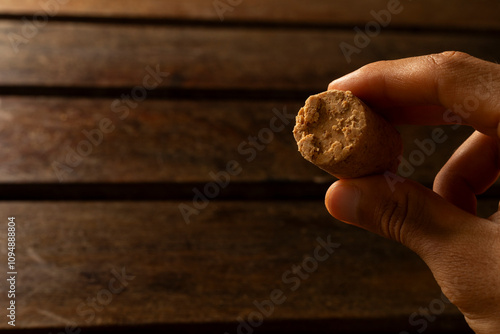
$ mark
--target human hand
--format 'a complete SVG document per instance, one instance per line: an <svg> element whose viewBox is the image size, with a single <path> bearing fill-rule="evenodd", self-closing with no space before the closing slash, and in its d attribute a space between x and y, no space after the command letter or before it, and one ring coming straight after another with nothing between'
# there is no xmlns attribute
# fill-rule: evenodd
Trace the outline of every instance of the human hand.
<svg viewBox="0 0 500 334"><path fill-rule="evenodd" d="M415 182L400 178L398 182L389 183L385 175L380 175L336 181L327 192L325 202L328 211L339 220L355 225L399 242L416 252L428 265L443 292L461 311L472 329L478 334L500 334L500 210L487 219L476 217L476 196L490 187L498 177L500 170L500 65L483 61L460 52L446 52L433 55L373 63L330 83L329 89L349 90L390 121L397 124L423 124L434 125L458 122L473 126L476 130L459 148L436 176L432 191Z"/></svg>

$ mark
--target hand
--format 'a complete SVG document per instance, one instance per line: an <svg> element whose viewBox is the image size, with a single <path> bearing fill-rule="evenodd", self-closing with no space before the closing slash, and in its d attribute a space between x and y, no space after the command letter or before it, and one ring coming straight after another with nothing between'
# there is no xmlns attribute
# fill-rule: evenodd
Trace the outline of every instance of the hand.
<svg viewBox="0 0 500 334"><path fill-rule="evenodd" d="M401 178L391 186L384 175L339 180L332 185L326 195L325 203L332 216L399 242L416 252L427 264L444 293L461 311L472 329L478 334L500 334L500 210L487 219L476 217L476 195L485 191L496 181L500 170L500 65L483 61L459 52L444 53L398 60L372 63L331 83L329 89L349 90L393 123L438 125L458 122L473 126L476 130L459 148L436 176L432 191L417 183Z"/></svg>

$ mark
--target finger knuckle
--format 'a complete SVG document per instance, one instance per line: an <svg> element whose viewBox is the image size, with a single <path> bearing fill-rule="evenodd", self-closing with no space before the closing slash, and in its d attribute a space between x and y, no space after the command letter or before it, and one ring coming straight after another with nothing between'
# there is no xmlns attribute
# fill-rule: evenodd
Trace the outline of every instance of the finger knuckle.
<svg viewBox="0 0 500 334"><path fill-rule="evenodd" d="M421 202L418 198L413 196L411 192L405 192L398 194L398 196L385 201L380 205L378 215L380 218L380 222L381 234L390 239L394 240L403 244L408 245L408 239L411 238L412 232L421 221L424 210L421 206Z"/></svg>
<svg viewBox="0 0 500 334"><path fill-rule="evenodd" d="M460 51L446 51L440 53L427 55L426 57L428 61L439 68L446 68L449 66L455 66L459 63L466 61L472 57L468 54Z"/></svg>
<svg viewBox="0 0 500 334"><path fill-rule="evenodd" d="M436 90L435 93L442 105L447 105L451 103L450 98L454 94L450 94L456 85L456 78L461 75L460 73L471 64L473 57L463 52L457 51L446 51L441 53L428 55L423 58L427 65L428 69L434 74L434 86Z"/></svg>
<svg viewBox="0 0 500 334"><path fill-rule="evenodd" d="M396 241L401 242L401 232L403 223L407 218L407 206L403 203L399 201L391 200L385 202L380 208L380 222L381 234L388 238Z"/></svg>

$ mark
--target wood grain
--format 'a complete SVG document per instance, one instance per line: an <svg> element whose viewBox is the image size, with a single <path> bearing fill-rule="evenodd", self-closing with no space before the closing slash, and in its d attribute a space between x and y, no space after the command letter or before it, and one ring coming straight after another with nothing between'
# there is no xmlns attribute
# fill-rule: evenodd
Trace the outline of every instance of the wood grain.
<svg viewBox="0 0 500 334"><path fill-rule="evenodd" d="M140 6L133 0L108 0L104 6L100 0L71 1L59 6L51 6L50 12L55 11L60 16L111 18L135 18L208 21L221 22L247 22L281 24L342 25L350 26L363 25L374 19L370 11L379 12L388 8L388 0L376 0L357 2L346 0L311 0L306 2L299 0L246 0L235 6L229 6L227 11L220 17L214 7L214 1L202 0L179 1L173 0L142 0ZM485 0L471 2L466 0L441 1L437 0L422 0L413 2L401 1L396 14L391 15L390 28L409 27L459 29L500 29L498 18L500 11L500 6L497 1ZM41 3L56 3L57 0L48 1L28 0L3 0L0 4L0 14L30 15L43 10ZM220 1L227 4L227 1Z"/></svg>
<svg viewBox="0 0 500 334"><path fill-rule="evenodd" d="M246 0L220 18L211 0L107 0L77 0L50 8L43 6L63 0L1 0L0 11L0 230L6 231L7 217L17 217L17 328L26 333L68 332L67 327L93 333L134 332L237 333L239 319L259 311L254 303L270 299L273 289L280 289L286 298L257 329L263 333L318 333L413 332L419 329L410 323L410 316L440 299L441 292L423 261L402 246L333 219L327 212L320 197L333 178L300 157L292 135L293 117L309 94L324 91L331 80L370 62L457 49L491 61L499 61L500 4L496 1L436 0L402 1L403 11L391 16L390 23L347 60L339 46L341 42L355 44L355 26L363 29L376 12L387 9L387 0L354 1L348 0ZM408 176L429 186L436 172L471 130L464 127L441 126L448 139L416 165L411 161L412 153L421 150L417 142L431 137L433 127L400 127L405 143L405 159L414 165ZM215 178L212 173L226 172L232 160L240 164L225 195L199 208L187 224L179 208L205 204L188 201L192 196L192 186L204 186ZM467 332L467 326L458 310L450 305L426 328L427 333ZM297 265L305 264L318 245L318 238L340 244L334 253L299 281ZM479 215L486 218L497 209L497 201L479 199ZM127 95L139 94L147 83L145 101L131 100ZM0 253L6 255L6 234L0 233ZM149 190L174 193L168 196L146 195ZM7 296L7 286L0 283L0 295ZM47 23L33 22L49 13ZM3 320L0 333L11 329ZM121 272L131 277L117 281Z"/></svg>
<svg viewBox="0 0 500 334"><path fill-rule="evenodd" d="M23 22L1 21L0 26L0 86L84 87L91 88L130 87L140 86L148 75L147 67L170 74L157 78L162 89L259 90L270 93L285 90L298 90L318 92L325 90L330 81L370 62L438 52L448 49L459 50L490 60L500 60L500 52L496 46L500 40L499 35L453 34L422 33L416 34L387 31L371 39L366 47L351 55L349 63L339 47L341 41L354 45L355 31L320 30L246 29L233 27L228 29L178 26L128 26L109 24L71 23L50 22L24 43L15 42L18 52L12 46L10 34L22 34ZM22 92L30 91L36 94L37 90L33 88Z"/></svg>
<svg viewBox="0 0 500 334"><path fill-rule="evenodd" d="M372 331L399 331L412 329L408 322L410 315L440 297L440 291L427 267L413 253L395 243L332 219L321 202L298 201L293 204L279 201L266 203L250 201L246 202L212 202L187 226L182 218L176 202L17 202L0 204L0 217L16 216L17 227L18 288L22 290L16 300L18 307L17 328L80 326L210 323L221 322L226 324L225 329L235 333L239 316L245 318L256 309L253 303L269 299L271 291L281 288L286 298L265 321L316 320L322 327L350 332L363 329L362 319L370 319ZM291 273L284 275L294 264L300 266L308 256L314 256L318 237L340 245L332 247L334 252L301 280ZM454 307L448 306L432 325L433 329L459 330L465 328L462 317ZM113 269L121 272L123 267L125 274L135 277L124 280L126 288L113 294L104 291L121 286L114 279ZM0 244L5 250L6 236L1 234ZM0 293L6 294L5 285L0 285ZM89 306L94 297L98 306ZM0 328L5 329L7 325L2 321ZM6 229L7 219L0 225ZM320 330L313 323L311 330Z"/></svg>
<svg viewBox="0 0 500 334"><path fill-rule="evenodd" d="M333 178L301 157L291 132L295 122L294 117L303 102L285 101L229 101L207 100L201 101L179 100L147 100L128 110L121 108L118 113L113 112L113 99L99 99L43 97L3 97L0 109L0 138L3 144L0 148L0 182L9 183L106 182L110 183L171 182L205 182L213 180L212 173L226 172L229 161L236 161L241 167L241 172L231 176L231 182L305 182L326 183L333 182ZM404 175L428 185L432 183L435 175L453 152L472 130L464 126L455 129L451 126L441 126L447 138L445 142L435 145L433 152L417 153L425 159L416 161L412 152L423 152L414 142L430 141L433 127L400 126L406 148L403 156L408 164ZM101 123L103 119L109 120L111 132L102 133ZM273 125L277 131L269 131Z"/></svg>
<svg viewBox="0 0 500 334"><path fill-rule="evenodd" d="M228 163L234 160L240 164L241 172L233 176L231 180L242 182L304 180L325 177L322 172L301 158L291 132L294 124L294 117L299 107L297 103L284 102L222 101L164 101L152 100L143 102L135 109L130 108L127 118L124 110L114 114L111 107L113 100L103 99L84 99L7 97L2 100L1 114L4 120L0 125L0 135L4 144L0 149L3 162L0 166L0 181L5 182L141 182L204 182L211 179L209 174L227 170ZM112 132L103 133L99 125L102 119L110 119ZM278 131L274 134L270 130L272 119ZM277 118L273 110L287 116L281 120ZM254 147L249 137L258 138Z"/></svg>

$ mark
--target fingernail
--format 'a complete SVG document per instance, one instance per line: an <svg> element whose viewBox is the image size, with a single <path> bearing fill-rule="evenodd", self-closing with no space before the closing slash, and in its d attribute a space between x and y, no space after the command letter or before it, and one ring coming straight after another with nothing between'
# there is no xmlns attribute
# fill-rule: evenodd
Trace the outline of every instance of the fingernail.
<svg viewBox="0 0 500 334"><path fill-rule="evenodd" d="M328 189L326 198L325 199L325 205L332 216L339 220L356 225L358 222L357 214L361 193L360 189L346 181L341 180L336 182Z"/></svg>

